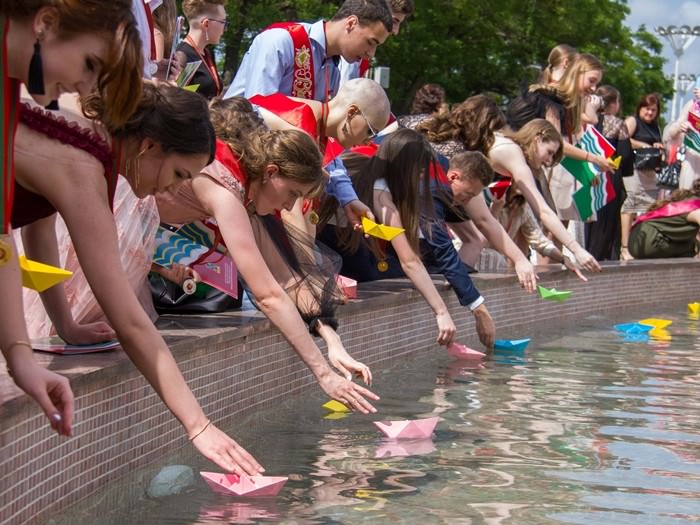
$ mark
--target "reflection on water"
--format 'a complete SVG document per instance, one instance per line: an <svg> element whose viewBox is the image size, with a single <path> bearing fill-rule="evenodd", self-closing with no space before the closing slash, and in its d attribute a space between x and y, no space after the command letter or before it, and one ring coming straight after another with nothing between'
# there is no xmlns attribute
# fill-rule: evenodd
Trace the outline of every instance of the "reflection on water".
<svg viewBox="0 0 700 525"><path fill-rule="evenodd" d="M700 411L696 408L700 392L700 321L670 315L674 322L662 337L631 341L611 330L610 320L588 320L577 334L532 333L533 340L525 354L498 354L483 363L451 361L441 350L390 369L375 370L380 414L371 417L355 414L329 421L317 391L305 398L289 400L281 409L258 415L232 433L264 463L270 475L289 475L290 479L278 497L270 499L235 499L214 493L202 482L185 494L159 501L143 500L115 509L101 509L99 523L209 524L236 523L343 524L568 524L676 524L700 521ZM405 419L439 416L441 420L431 440L393 440L383 437L371 424L372 419ZM204 460L190 457L183 459L197 470L212 470Z"/></svg>

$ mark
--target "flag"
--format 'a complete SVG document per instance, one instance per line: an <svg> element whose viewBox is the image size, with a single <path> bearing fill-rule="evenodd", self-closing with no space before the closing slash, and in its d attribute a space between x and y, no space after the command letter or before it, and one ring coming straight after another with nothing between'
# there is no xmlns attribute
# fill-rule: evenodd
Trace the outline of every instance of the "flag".
<svg viewBox="0 0 700 525"><path fill-rule="evenodd" d="M573 199L581 220L585 221L606 204L612 201L615 197L616 193L612 183L612 178L610 173L604 172L598 175L600 182L597 186L585 185L573 194Z"/></svg>
<svg viewBox="0 0 700 525"><path fill-rule="evenodd" d="M700 116L697 115L689 111L688 116L688 120L691 125L692 129L687 132L684 139L684 143L687 147L692 149L698 153L700 153Z"/></svg>
<svg viewBox="0 0 700 525"><path fill-rule="evenodd" d="M591 154L609 158L615 153L615 149L594 126L589 125L576 146L581 149ZM586 161L578 160L568 157L564 157L561 162L561 166L565 168L575 179L585 186L590 185L593 180L600 170L594 163Z"/></svg>

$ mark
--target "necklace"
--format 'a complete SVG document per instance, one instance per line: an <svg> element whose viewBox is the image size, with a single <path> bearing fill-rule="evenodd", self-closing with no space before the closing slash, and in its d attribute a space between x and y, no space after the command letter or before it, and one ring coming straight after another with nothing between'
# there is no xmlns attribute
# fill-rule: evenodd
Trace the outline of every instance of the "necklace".
<svg viewBox="0 0 700 525"><path fill-rule="evenodd" d="M216 95L219 95L221 92L221 82L215 64L211 58L206 48L206 46L202 55L196 45L193 38L188 34L185 38L185 40L195 51L206 67L211 77L215 84L216 90Z"/></svg>

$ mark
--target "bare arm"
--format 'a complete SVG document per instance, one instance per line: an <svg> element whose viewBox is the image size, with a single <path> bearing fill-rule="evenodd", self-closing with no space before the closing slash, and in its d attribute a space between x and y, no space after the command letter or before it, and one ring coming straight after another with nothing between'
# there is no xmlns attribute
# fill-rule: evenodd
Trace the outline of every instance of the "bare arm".
<svg viewBox="0 0 700 525"><path fill-rule="evenodd" d="M556 239L574 253L578 263L584 268L591 271L601 271L600 265L569 233L554 212L547 204L536 186L532 172L527 164L521 149L517 144L511 142L490 150L488 157L494 170L499 173L510 174L533 211L535 215L542 223L547 230L553 234Z"/></svg>
<svg viewBox="0 0 700 525"><path fill-rule="evenodd" d="M49 421L52 428L60 434L68 436L72 435L73 405L74 399L68 380L64 377L49 371L35 361L31 346L27 345L29 338L25 322L22 301L21 276L17 258L17 251L11 236L0 235L0 239L10 245L13 254L8 262L0 267L0 287L3 291L3 299L0 303L0 348L12 377L16 384L39 404Z"/></svg>
<svg viewBox="0 0 700 525"><path fill-rule="evenodd" d="M520 282L524 289L529 292L535 292L537 276L532 265L489 210L482 194L469 200L464 207L467 214L496 250L508 257L513 263Z"/></svg>
<svg viewBox="0 0 700 525"><path fill-rule="evenodd" d="M230 252L239 272L250 288L262 311L280 331L315 376L323 389L334 398L364 413L377 411L365 398L378 399L373 393L339 376L332 371L308 331L308 327L301 318L296 306L271 273L257 246L247 212L241 201L225 188L206 175L201 174L195 177L192 184L195 193L207 211L213 215L221 227L222 236L227 246L236 247Z"/></svg>
<svg viewBox="0 0 700 525"><path fill-rule="evenodd" d="M435 313L439 331L437 342L442 345L449 345L454 338L456 328L445 304L420 258L410 245L406 236L403 232L390 242L400 260L401 266L404 272L418 290ZM378 211L380 219L384 224L397 227L403 227L398 211L393 202L389 191L374 190L374 209Z"/></svg>
<svg viewBox="0 0 700 525"><path fill-rule="evenodd" d="M100 322L81 325L74 320L65 293L64 283L60 283L39 294L42 302L59 336L68 343L75 344L90 344L109 340L115 337L115 333L106 323ZM55 225L55 215L36 221L22 228L23 242L26 256L31 259L39 261L56 267L60 267L60 259L57 244Z"/></svg>
<svg viewBox="0 0 700 525"><path fill-rule="evenodd" d="M255 459L230 438L209 422L183 378L169 349L141 306L130 286L120 263L116 226L108 205L106 183L101 172L84 171L79 164L66 168L62 163L52 161L52 177L46 177L42 163L37 161L37 148L31 151L17 148L16 163L18 181L24 182L49 200L65 220L86 278L98 302L115 330L125 352L183 426L200 452L226 470L257 474L263 469ZM23 137L18 129L18 142L23 139L26 143L47 142L40 134L32 133ZM69 157L73 149L66 146L55 152L56 159L62 159L64 151Z"/></svg>

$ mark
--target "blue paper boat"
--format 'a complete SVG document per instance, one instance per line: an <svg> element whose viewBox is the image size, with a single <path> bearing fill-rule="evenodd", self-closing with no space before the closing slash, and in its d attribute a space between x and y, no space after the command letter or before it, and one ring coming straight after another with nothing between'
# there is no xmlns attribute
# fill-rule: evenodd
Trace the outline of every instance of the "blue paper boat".
<svg viewBox="0 0 700 525"><path fill-rule="evenodd" d="M623 341L625 342L646 343L650 341L649 335L642 333L627 333L623 334Z"/></svg>
<svg viewBox="0 0 700 525"><path fill-rule="evenodd" d="M525 338L523 339L513 339L515 340L499 339L495 340L494 345L494 349L499 350L520 351L524 351L527 347L531 339L529 338Z"/></svg>
<svg viewBox="0 0 700 525"><path fill-rule="evenodd" d="M645 334L654 328L654 326L637 323L626 323L614 325L614 328L618 331L623 332L627 334Z"/></svg>

